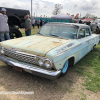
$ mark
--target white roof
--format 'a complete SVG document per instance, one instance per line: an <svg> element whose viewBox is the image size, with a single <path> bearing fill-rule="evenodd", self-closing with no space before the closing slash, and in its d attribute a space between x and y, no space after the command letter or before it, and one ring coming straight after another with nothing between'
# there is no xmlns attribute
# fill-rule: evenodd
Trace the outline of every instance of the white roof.
<svg viewBox="0 0 100 100"><path fill-rule="evenodd" d="M55 19L63 19L69 20L73 19L69 16L65 14L57 14L59 15L55 15L50 18Z"/></svg>

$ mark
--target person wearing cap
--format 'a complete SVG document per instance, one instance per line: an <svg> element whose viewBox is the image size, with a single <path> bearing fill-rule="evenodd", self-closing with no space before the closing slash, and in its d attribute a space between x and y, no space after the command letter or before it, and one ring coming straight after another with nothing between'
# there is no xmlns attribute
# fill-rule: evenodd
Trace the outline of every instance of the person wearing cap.
<svg viewBox="0 0 100 100"><path fill-rule="evenodd" d="M32 27L31 19L30 19L28 14L26 13L24 17L25 21L25 32L26 36L32 35L31 34L31 25Z"/></svg>
<svg viewBox="0 0 100 100"><path fill-rule="evenodd" d="M8 23L8 18L6 14L6 9L4 8L1 9L0 18L0 40L3 41L6 39L7 40L11 39L10 38L9 33L9 27L7 21Z"/></svg>
<svg viewBox="0 0 100 100"><path fill-rule="evenodd" d="M39 30L40 23L40 19L38 17L37 22L37 26Z"/></svg>
<svg viewBox="0 0 100 100"><path fill-rule="evenodd" d="M33 29L35 25L35 19L33 17L32 23Z"/></svg>

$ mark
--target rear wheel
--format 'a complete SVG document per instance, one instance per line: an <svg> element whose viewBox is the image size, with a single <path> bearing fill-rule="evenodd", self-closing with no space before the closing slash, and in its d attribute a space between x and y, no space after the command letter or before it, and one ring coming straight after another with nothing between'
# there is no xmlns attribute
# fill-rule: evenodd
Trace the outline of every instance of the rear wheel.
<svg viewBox="0 0 100 100"><path fill-rule="evenodd" d="M22 35L20 31L15 27L10 27L10 38L12 39L22 37Z"/></svg>
<svg viewBox="0 0 100 100"><path fill-rule="evenodd" d="M91 50L91 53L94 49L94 45Z"/></svg>

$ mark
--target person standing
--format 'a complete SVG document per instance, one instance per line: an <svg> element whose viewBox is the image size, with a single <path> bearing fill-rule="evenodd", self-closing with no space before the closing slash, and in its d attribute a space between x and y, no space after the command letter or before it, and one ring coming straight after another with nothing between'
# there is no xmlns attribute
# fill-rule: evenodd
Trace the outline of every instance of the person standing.
<svg viewBox="0 0 100 100"><path fill-rule="evenodd" d="M40 25L40 20L38 18L37 22L38 30Z"/></svg>
<svg viewBox="0 0 100 100"><path fill-rule="evenodd" d="M82 24L82 21L80 19L79 24Z"/></svg>
<svg viewBox="0 0 100 100"><path fill-rule="evenodd" d="M90 23L92 22L88 21L85 23L90 26Z"/></svg>
<svg viewBox="0 0 100 100"><path fill-rule="evenodd" d="M33 29L35 25L35 19L33 17L32 23Z"/></svg>
<svg viewBox="0 0 100 100"><path fill-rule="evenodd" d="M43 23L42 19L40 19L40 29L42 27L42 23Z"/></svg>
<svg viewBox="0 0 100 100"><path fill-rule="evenodd" d="M45 24L45 21L43 19L42 26Z"/></svg>
<svg viewBox="0 0 100 100"><path fill-rule="evenodd" d="M24 17L25 21L25 32L26 36L32 35L31 34L31 25L32 27L31 19L30 19L28 14L26 12Z"/></svg>
<svg viewBox="0 0 100 100"><path fill-rule="evenodd" d="M10 39L9 32L9 27L7 21L8 23L8 18L6 14L6 9L5 8L1 8L0 19L0 39L1 41L8 40Z"/></svg>

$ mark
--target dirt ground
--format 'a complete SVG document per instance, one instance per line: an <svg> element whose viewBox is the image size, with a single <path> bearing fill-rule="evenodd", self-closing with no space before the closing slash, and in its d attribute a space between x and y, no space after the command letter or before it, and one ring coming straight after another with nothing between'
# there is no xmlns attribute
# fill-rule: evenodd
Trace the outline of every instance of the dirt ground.
<svg viewBox="0 0 100 100"><path fill-rule="evenodd" d="M21 94L0 94L0 100L100 100L100 92L95 93L86 89L87 88L82 85L84 82L83 77L79 76L74 70L73 72L73 67L69 68L67 75L61 78L59 78L55 80L50 80L36 76L33 75L25 72L18 72L14 70L13 69L11 66L8 66L2 62L0 62L0 92L9 92L13 91L17 92L19 91L28 92L32 91L35 93L33 94L25 94L27 95Z"/></svg>

